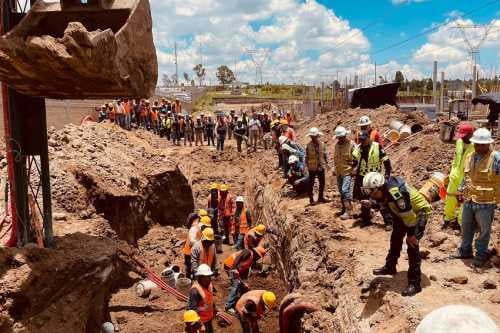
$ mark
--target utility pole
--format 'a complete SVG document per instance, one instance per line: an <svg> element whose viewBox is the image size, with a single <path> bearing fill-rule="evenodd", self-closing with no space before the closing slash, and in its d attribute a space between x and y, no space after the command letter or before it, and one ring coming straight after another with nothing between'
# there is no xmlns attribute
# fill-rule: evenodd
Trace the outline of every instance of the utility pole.
<svg viewBox="0 0 500 333"><path fill-rule="evenodd" d="M325 85L323 81L321 84L321 95L320 99L321 97L321 106L320 110L321 114L323 112L324 100L324 89Z"/></svg>
<svg viewBox="0 0 500 333"><path fill-rule="evenodd" d="M335 101L336 87L335 88L336 83L334 80L332 83L332 110L333 110L335 105Z"/></svg>
<svg viewBox="0 0 500 333"><path fill-rule="evenodd" d="M175 62L175 72L176 78L175 83L177 87L178 85L178 66L177 49L177 45L175 41L174 46Z"/></svg>
<svg viewBox="0 0 500 333"><path fill-rule="evenodd" d="M444 113L444 85L445 73L443 72L441 72L441 80L440 85L441 83L440 96L440 107L439 109L441 113Z"/></svg>
<svg viewBox="0 0 500 333"><path fill-rule="evenodd" d="M437 61L434 61L433 64L433 104L436 105L437 105Z"/></svg>
<svg viewBox="0 0 500 333"><path fill-rule="evenodd" d="M472 77L472 98L475 98L477 95L477 78L478 74L477 71L477 65L475 65L473 66Z"/></svg>
<svg viewBox="0 0 500 333"><path fill-rule="evenodd" d="M378 84L377 83L377 64L375 61L375 65L374 67L375 71L374 76L374 85Z"/></svg>

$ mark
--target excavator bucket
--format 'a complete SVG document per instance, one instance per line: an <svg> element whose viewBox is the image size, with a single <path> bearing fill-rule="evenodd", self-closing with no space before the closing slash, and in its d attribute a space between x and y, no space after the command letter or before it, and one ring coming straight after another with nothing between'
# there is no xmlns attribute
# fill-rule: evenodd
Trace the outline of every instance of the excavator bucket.
<svg viewBox="0 0 500 333"><path fill-rule="evenodd" d="M24 95L61 99L92 99L126 97L149 97L154 91L157 80L157 59L152 33L152 20L148 0L62 0L58 2L48 2L38 0L11 31L0 37L0 79Z"/></svg>

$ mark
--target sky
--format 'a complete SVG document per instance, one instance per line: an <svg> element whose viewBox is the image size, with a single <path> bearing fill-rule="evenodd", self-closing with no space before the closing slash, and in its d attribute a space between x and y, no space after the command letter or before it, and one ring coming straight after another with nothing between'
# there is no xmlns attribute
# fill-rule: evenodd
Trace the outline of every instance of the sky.
<svg viewBox="0 0 500 333"><path fill-rule="evenodd" d="M479 61L481 77L489 77L500 72L500 0L283 0L150 0L153 19L153 33L158 56L160 79L163 74L171 75L175 73L174 45L177 44L179 76L182 83L184 71L193 78L193 67L200 62L207 70L207 83L215 84L217 66L226 65L235 72L238 81L256 83L256 68L254 62L262 63L263 82L284 83L316 84L336 80L354 80L355 74L364 85L374 81L376 63L377 75L390 80L399 69L407 79L419 79L431 76L433 60L438 60L438 70L444 72L447 78L471 78L471 67L468 39L472 48L477 47L479 41L486 36L481 48ZM492 27L485 31L488 24Z"/></svg>

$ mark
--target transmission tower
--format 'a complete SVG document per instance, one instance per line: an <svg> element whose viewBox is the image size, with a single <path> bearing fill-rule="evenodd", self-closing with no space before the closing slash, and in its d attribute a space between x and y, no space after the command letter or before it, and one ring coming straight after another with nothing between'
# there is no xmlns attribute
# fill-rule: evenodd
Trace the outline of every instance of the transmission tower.
<svg viewBox="0 0 500 333"><path fill-rule="evenodd" d="M269 49L246 49L246 53L247 53L254 64L256 69L256 84L260 83L261 86L263 83L263 67L269 55Z"/></svg>
<svg viewBox="0 0 500 333"><path fill-rule="evenodd" d="M471 71L470 71L473 83L472 92L473 90L473 98L476 94L476 85L478 73L477 66L480 62L480 50L483 44L486 40L493 26L493 20L491 23L484 25L466 25L458 23L454 29L459 29L461 33L469 52L471 68ZM473 34L468 34L467 31L473 31Z"/></svg>

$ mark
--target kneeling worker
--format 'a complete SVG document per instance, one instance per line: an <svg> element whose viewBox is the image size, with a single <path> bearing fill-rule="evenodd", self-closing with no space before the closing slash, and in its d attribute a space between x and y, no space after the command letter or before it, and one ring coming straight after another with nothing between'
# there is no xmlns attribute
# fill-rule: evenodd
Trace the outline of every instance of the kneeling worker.
<svg viewBox="0 0 500 333"><path fill-rule="evenodd" d="M297 195L305 194L308 190L309 177L306 169L303 163L301 163L298 157L294 155L291 155L288 160L289 167L287 177L289 182L292 186Z"/></svg>
<svg viewBox="0 0 500 333"><path fill-rule="evenodd" d="M192 284L188 302L188 309L196 312L200 318L200 320L205 327L207 333L214 333L212 322L217 311L215 306L212 282L212 277L213 273L208 265L202 264L198 268L195 274L197 280Z"/></svg>
<svg viewBox="0 0 500 333"><path fill-rule="evenodd" d="M185 333L205 333L206 331L204 326L198 314L193 310L189 310L184 313L183 317L185 325Z"/></svg>
<svg viewBox="0 0 500 333"><path fill-rule="evenodd" d="M409 266L408 273L408 286L402 293L403 296L412 296L421 291L421 260L419 250L419 241L422 237L424 232L428 217L432 208L423 195L418 192L415 188L407 184L402 178L390 176L386 181L383 175L377 172L370 172L363 178L363 191L370 196L371 201L365 201L361 204L379 205L383 208L386 208L393 218L393 228L390 241L390 247L389 252L386 258L386 264L382 267L373 271L373 275L392 275L396 274L396 268L402 247L404 237L406 236Z"/></svg>
<svg viewBox="0 0 500 333"><path fill-rule="evenodd" d="M273 309L276 305L276 297L274 293L266 290L252 290L242 295L242 296L238 301L236 305L236 310L240 318L240 322L242 327L243 333L258 333L260 332L258 324L258 320L262 319L266 311Z"/></svg>

